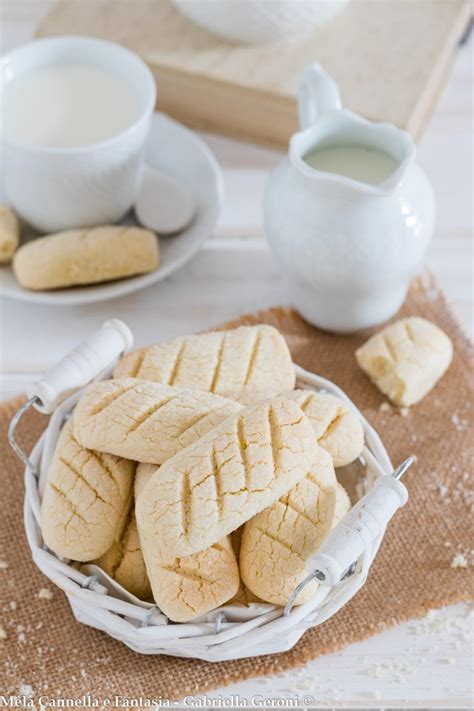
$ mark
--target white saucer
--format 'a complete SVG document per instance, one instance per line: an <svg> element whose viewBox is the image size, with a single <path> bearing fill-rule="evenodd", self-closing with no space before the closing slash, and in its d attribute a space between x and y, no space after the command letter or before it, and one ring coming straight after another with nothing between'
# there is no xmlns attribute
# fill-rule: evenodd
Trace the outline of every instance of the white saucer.
<svg viewBox="0 0 474 711"><path fill-rule="evenodd" d="M163 114L155 113L152 120L152 126L145 153L145 160L151 166L173 177L188 187L196 201L196 214L190 225L177 235L160 237L160 266L156 271L143 275L109 283L43 292L35 292L22 289L15 280L11 266L0 267L0 294L9 298L31 302L62 305L85 304L115 298L144 288L165 278L189 261L212 232L216 224L223 199L223 181L221 171L215 158L205 143L190 130ZM127 216L125 223L134 223L134 217Z"/></svg>

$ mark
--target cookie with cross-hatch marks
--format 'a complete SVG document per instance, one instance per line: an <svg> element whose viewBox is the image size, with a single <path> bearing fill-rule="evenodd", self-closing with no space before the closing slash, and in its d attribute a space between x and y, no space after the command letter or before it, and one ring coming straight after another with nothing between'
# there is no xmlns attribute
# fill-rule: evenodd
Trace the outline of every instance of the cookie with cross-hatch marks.
<svg viewBox="0 0 474 711"><path fill-rule="evenodd" d="M297 585L306 576L306 562L318 549L331 530L335 514L337 482L331 457L325 450L320 447L313 465L305 477L288 492L272 505L268 507L245 524L240 551L240 569L243 582L258 597L270 603L284 605ZM314 596L318 583L314 581L308 584L297 598L296 603L303 604Z"/></svg>
<svg viewBox="0 0 474 711"><path fill-rule="evenodd" d="M296 390L284 395L298 403L310 420L313 426L319 445L327 451L332 456L334 467L341 467L349 464L357 459L361 453L364 445L364 434L361 422L354 411L340 398L329 393L317 392L306 390Z"/></svg>
<svg viewBox="0 0 474 711"><path fill-rule="evenodd" d="M64 426L58 440L48 473L41 505L41 529L45 544L59 556L82 562L89 561L104 554L120 537L130 505L136 463L122 458L89 450L83 447L74 436L72 423L70 419Z"/></svg>
<svg viewBox="0 0 474 711"><path fill-rule="evenodd" d="M355 356L358 364L382 393L386 395L397 405L406 407L416 404L430 391L443 375L451 363L453 351L452 343L448 336L436 325L420 317L409 317L391 324L372 337L356 351Z"/></svg>
<svg viewBox="0 0 474 711"><path fill-rule="evenodd" d="M73 418L75 436L82 446L124 457L140 462L160 464L238 411L241 407L238 403L212 394L189 390L183 390L152 382L129 378L99 382L89 386L76 407Z"/></svg>
<svg viewBox="0 0 474 711"><path fill-rule="evenodd" d="M240 580L239 588L236 594L229 602L230 605L239 605L248 606L254 603L261 603L263 602L248 589L244 584L242 580ZM232 547L238 561L240 557L241 540L245 526L244 524L230 534L230 539Z"/></svg>
<svg viewBox="0 0 474 711"><path fill-rule="evenodd" d="M229 537L226 536L205 550L186 557L177 557L167 563L162 563L156 549L144 546L145 560L155 602L162 612L175 622L185 622L216 608L233 598L239 588L240 578L237 559L231 545ZM135 496L138 500L147 483L156 471L156 466L148 464L140 464L137 469L135 484Z"/></svg>
<svg viewBox="0 0 474 711"><path fill-rule="evenodd" d="M135 512L134 500L132 500L127 522L119 539L113 543L106 553L92 562L101 568L128 591L140 599L149 601L152 593L140 544Z"/></svg>
<svg viewBox="0 0 474 711"><path fill-rule="evenodd" d="M275 501L299 481L309 470L316 456L317 442L310 422L297 404L282 398L277 398L243 409L240 413L224 422L192 445L179 452L155 472L137 500L136 511L142 548L157 552L162 560L167 561L204 550L237 528L244 522Z"/></svg>
<svg viewBox="0 0 474 711"><path fill-rule="evenodd" d="M180 337L126 354L117 365L114 374L115 378L134 377L149 380L181 388L201 390L244 402L275 396L287 390L293 389L295 384L295 373L288 347L285 340L278 330L268 325L238 327L232 330Z"/></svg>
<svg viewBox="0 0 474 711"><path fill-rule="evenodd" d="M290 590L291 585L296 586L304 576L303 567L300 560L295 553L290 555L285 552L284 560L275 565L285 567L287 575L286 584L287 597L284 601L279 587L276 594L271 583L266 587L267 594L271 595L273 601L280 600L282 605L286 603L289 596L294 589ZM336 504L331 528L335 528L342 520L351 507L351 502L347 493L341 483L337 482L336 487ZM248 605L252 603L261 601L244 583L242 578L236 597L231 601L244 605ZM309 600L316 594L319 583L313 579L298 596L295 604L300 605ZM262 581L259 576L255 576L255 570L249 560L240 563L240 568L242 575L248 574L250 580L256 580L255 589L262 589ZM308 505L309 510L314 504L314 490L309 486L309 482L304 479L304 484L302 488L310 494ZM255 536L255 530L251 528L253 518L242 527L242 537L246 527L248 527L249 540ZM318 468L319 480L315 475L311 475L322 485L324 479L324 472ZM319 533L317 545L322 544L321 536L324 529L319 526ZM291 492L277 502L281 504L290 499ZM295 531L305 525L302 521L296 520ZM328 460L323 456L326 462L326 472L330 470ZM263 569L268 565L268 560L264 558L263 563ZM266 510L256 516L256 520L264 514ZM295 562L295 567L291 568L291 561ZM254 554L255 565L259 563ZM246 568L246 574L242 573L242 568ZM334 483L330 474L330 484ZM326 494L321 494L325 498L327 503ZM313 465L313 472L317 466ZM280 514L283 510L279 506ZM261 555L258 550L256 556ZM301 487L302 482L296 486ZM277 515L277 511L272 512ZM267 538L267 546L269 542Z"/></svg>

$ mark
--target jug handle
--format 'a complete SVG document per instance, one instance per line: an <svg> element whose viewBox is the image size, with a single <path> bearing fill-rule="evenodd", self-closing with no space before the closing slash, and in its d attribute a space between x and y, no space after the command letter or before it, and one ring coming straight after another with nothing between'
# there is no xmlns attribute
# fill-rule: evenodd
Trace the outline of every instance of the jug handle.
<svg viewBox="0 0 474 711"><path fill-rule="evenodd" d="M313 126L321 115L329 111L339 110L341 107L341 101L339 91L336 82L324 71L319 63L315 62L305 68L298 90L298 105L299 121L300 125L303 130Z"/></svg>

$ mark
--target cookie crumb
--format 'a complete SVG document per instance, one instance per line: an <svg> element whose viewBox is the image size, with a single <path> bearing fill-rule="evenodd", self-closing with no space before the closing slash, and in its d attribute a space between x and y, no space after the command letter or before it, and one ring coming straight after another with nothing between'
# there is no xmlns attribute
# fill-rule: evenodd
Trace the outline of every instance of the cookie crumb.
<svg viewBox="0 0 474 711"><path fill-rule="evenodd" d="M438 490L441 497L444 498L448 492L448 487L443 483L439 483L438 486Z"/></svg>
<svg viewBox="0 0 474 711"><path fill-rule="evenodd" d="M4 626L0 626L0 640L4 640L7 639L7 633L3 627Z"/></svg>
<svg viewBox="0 0 474 711"><path fill-rule="evenodd" d="M467 430L469 426L469 422L465 419L461 419L457 413L453 413L452 417L451 418L452 423L457 431L463 431Z"/></svg>
<svg viewBox="0 0 474 711"><path fill-rule="evenodd" d="M438 661L442 663L453 665L456 663L456 659L453 657L443 657L438 659Z"/></svg>
<svg viewBox="0 0 474 711"><path fill-rule="evenodd" d="M52 591L47 588L42 588L38 593L38 598L41 599L50 600L52 599L54 595Z"/></svg>
<svg viewBox="0 0 474 711"><path fill-rule="evenodd" d="M17 606L17 605L16 601L10 601L9 606L12 611L16 610Z"/></svg>
<svg viewBox="0 0 474 711"><path fill-rule="evenodd" d="M467 568L468 566L468 562L465 556L461 553L457 553L451 562L451 568Z"/></svg>
<svg viewBox="0 0 474 711"><path fill-rule="evenodd" d="M408 407L401 407L399 411L401 416L405 418L409 416L410 410Z"/></svg>
<svg viewBox="0 0 474 711"><path fill-rule="evenodd" d="M386 401L385 401L380 404L379 409L380 412L390 412L392 409L391 405Z"/></svg>
<svg viewBox="0 0 474 711"><path fill-rule="evenodd" d="M30 698L34 695L34 691L31 685L27 684L21 684L19 688L19 692L21 696L26 696L24 697Z"/></svg>

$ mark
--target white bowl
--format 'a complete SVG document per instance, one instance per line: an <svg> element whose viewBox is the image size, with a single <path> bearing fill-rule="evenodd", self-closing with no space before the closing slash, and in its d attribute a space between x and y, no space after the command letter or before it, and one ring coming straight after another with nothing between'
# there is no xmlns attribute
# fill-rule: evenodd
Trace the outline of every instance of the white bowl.
<svg viewBox="0 0 474 711"><path fill-rule="evenodd" d="M295 35L303 35L331 21L345 6L350 0L172 0L184 15L203 28L222 38L232 41L251 44L267 43Z"/></svg>

